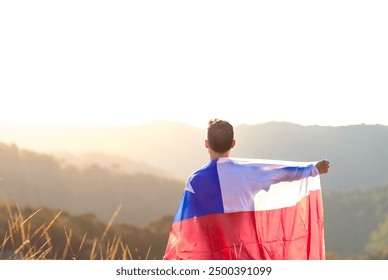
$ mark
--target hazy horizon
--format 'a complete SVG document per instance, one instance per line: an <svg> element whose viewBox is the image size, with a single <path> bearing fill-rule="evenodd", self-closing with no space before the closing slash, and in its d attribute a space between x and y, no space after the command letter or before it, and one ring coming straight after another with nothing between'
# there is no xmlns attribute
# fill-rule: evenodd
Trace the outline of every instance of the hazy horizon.
<svg viewBox="0 0 388 280"><path fill-rule="evenodd" d="M112 127L110 128L119 127L125 127L140 126L156 124L177 124L190 126L199 129L206 129L207 125L207 122L201 125L195 123L191 123L178 120L160 120L156 119L135 123L110 123L95 121L88 121L90 122L83 121L47 123L39 123L17 122L4 122L0 121L0 126L15 126L48 127L77 127L81 126ZM367 123L363 122L343 124L324 124L310 123L312 124L304 123L298 123L290 121L284 120L268 120L270 121L256 122L241 122L235 123L231 122L233 126L237 127L242 125L246 125L253 126L266 124L271 123L288 123L301 126L311 126L334 127L344 127L348 126L369 125L373 126L375 125L388 126L388 124L380 123ZM228 121L228 119L224 119ZM0 140L1 142L1 135Z"/></svg>

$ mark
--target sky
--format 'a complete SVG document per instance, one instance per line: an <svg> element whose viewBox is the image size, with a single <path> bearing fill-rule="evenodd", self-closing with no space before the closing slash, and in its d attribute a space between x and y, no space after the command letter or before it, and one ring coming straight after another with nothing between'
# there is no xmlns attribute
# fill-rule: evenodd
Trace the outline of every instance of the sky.
<svg viewBox="0 0 388 280"><path fill-rule="evenodd" d="M388 4L384 1L226 1L183 1L101 1L70 0L64 1L0 1L0 123L48 124L67 123L100 123L112 125L135 124L158 120L177 121L204 128L211 117L225 119L235 124L254 124L272 121L285 121L308 125L388 124L388 106L385 97L388 91Z"/></svg>

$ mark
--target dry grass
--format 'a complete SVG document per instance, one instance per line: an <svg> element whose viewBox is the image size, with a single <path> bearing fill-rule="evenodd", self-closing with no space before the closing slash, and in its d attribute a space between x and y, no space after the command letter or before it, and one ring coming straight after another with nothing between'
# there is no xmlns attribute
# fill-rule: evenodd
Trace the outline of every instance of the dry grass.
<svg viewBox="0 0 388 280"><path fill-rule="evenodd" d="M82 240L77 248L73 248L72 244L73 230L64 228L64 233L66 240L63 250L59 253L55 252L49 232L53 225L61 215L60 210L51 222L43 224L39 227L33 230L30 222L41 210L37 211L26 218L22 214L20 207L16 207L16 210L13 210L7 205L8 215L8 224L6 229L2 231L3 240L0 240L0 258L5 259L34 260L59 259L69 259L69 254L71 259L78 260L84 249L87 238L87 234L84 235ZM107 234L114 221L121 207L119 207L113 215L106 227L103 234L100 238L94 238L89 247L90 252L88 256L90 260L110 260L119 259L124 260L133 259L133 256L127 244L122 243L121 237L114 237L113 240L107 240Z"/></svg>

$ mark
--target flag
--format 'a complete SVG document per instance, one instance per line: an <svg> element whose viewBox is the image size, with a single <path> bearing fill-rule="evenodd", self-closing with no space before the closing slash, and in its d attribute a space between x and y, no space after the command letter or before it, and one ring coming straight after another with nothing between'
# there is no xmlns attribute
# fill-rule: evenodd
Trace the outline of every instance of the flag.
<svg viewBox="0 0 388 280"><path fill-rule="evenodd" d="M182 198L171 227L166 249L163 259L195 259L199 260L250 259L325 259L324 240L324 228L323 209L319 174L317 169L313 163L248 159L224 157L213 160L190 176L187 182Z"/></svg>

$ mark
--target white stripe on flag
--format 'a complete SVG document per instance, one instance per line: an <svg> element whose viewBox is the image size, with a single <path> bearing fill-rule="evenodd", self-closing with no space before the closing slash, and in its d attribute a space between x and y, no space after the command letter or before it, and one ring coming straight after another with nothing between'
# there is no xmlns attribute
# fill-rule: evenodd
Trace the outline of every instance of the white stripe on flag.
<svg viewBox="0 0 388 280"><path fill-rule="evenodd" d="M287 207L294 206L305 197L308 196L310 191L319 190L321 189L320 184L320 176L319 176L305 178L297 181L289 182L283 182L276 184L272 185L268 191L261 190L256 194L254 202L256 211L260 211L278 209Z"/></svg>

